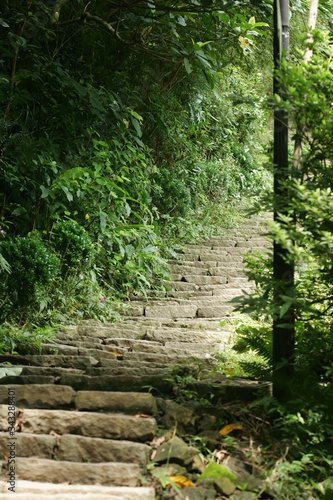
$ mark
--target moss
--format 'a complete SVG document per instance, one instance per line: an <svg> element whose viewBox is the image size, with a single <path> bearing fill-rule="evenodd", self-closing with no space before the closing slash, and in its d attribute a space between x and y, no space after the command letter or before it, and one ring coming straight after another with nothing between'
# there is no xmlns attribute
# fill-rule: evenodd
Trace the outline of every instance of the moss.
<svg viewBox="0 0 333 500"><path fill-rule="evenodd" d="M199 482L205 479L209 478L216 479L225 477L229 478L234 484L236 481L236 476L228 469L224 466L216 463L217 462L210 462L205 469L203 473L199 476L198 481Z"/></svg>

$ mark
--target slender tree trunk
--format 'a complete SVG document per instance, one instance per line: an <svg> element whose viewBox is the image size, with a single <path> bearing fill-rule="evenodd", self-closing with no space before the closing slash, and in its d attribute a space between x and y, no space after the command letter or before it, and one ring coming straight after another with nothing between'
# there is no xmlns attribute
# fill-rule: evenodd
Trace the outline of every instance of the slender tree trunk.
<svg viewBox="0 0 333 500"><path fill-rule="evenodd" d="M288 397L290 392L290 384L293 374L294 332L295 326L294 309L292 305L282 316L275 318L273 322L273 394L279 399L284 399ZM287 194L285 190L284 183L290 175L290 169L288 163L288 121L287 112L275 110L274 117L274 163L275 167L274 176L274 219L278 220L278 213L287 214L288 206ZM294 288L294 265L287 260L288 254L287 250L274 241L274 258L273 262L274 274L274 300L280 311L284 302L281 296L292 293ZM274 0L274 52L275 70L279 67L281 60L288 57L289 43L289 0ZM276 76L274 76L274 93L280 95L280 88Z"/></svg>

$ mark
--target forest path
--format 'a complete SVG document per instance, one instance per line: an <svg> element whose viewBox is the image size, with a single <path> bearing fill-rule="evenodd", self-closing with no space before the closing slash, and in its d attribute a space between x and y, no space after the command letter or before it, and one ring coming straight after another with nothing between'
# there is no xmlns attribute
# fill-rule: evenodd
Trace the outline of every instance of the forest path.
<svg viewBox="0 0 333 500"><path fill-rule="evenodd" d="M145 479L146 468L157 445L158 424L167 429L177 426L178 433L195 435L201 432L214 431L223 404L237 400L249 401L254 398L258 390L269 392L268 384L237 378L228 378L219 371L219 365L224 362L223 351L230 338L229 326L221 326L221 321L233 314L230 300L251 287L244 273L242 252L267 251L270 244L265 237L267 216L241 221L237 228L221 230L221 234L196 245L186 245L183 254L169 263L171 278L166 292L154 292L149 299L135 297L118 307L124 318L119 323L103 325L90 321L59 331L54 344L44 344L40 353L2 356L8 375L0 379L0 444L3 480L0 491L4 500L12 494L8 480L15 478L16 498L41 500L51 495L57 499L154 500L155 491ZM175 436L154 452L153 461L159 464L169 463L168 474L177 475L192 467L197 451ZM198 399L213 399L214 407L197 404L179 405L172 400L182 379L186 381L186 390L197 394ZM16 427L13 437L8 434L8 400L16 407ZM206 490L194 497L194 488L186 488L189 498L215 498L218 490ZM9 462L12 450L16 458L11 477ZM197 495L204 488L195 488ZM159 396L154 398L148 390Z"/></svg>

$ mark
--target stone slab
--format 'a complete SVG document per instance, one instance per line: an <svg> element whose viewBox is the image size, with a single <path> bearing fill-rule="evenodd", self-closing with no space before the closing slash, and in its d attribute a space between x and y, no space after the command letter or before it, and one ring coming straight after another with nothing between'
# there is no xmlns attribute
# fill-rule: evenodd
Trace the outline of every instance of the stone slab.
<svg viewBox="0 0 333 500"><path fill-rule="evenodd" d="M139 443L120 440L115 440L78 436L67 434L63 434L60 439L60 445L56 458L61 461L80 462L84 463L89 462L94 463L107 462L134 463L138 464L141 468L146 466L148 462L151 449L147 445Z"/></svg>
<svg viewBox="0 0 333 500"><path fill-rule="evenodd" d="M62 483L81 484L112 485L136 487L138 483L139 467L137 463L76 463L68 461L63 461L43 459L32 457L27 458L17 457L15 466L18 480L23 480L54 483ZM6 461L2 468L6 465Z"/></svg>
<svg viewBox="0 0 333 500"><path fill-rule="evenodd" d="M156 399L149 393L116 392L96 391L80 391L76 393L75 400L75 405L78 410L92 410L96 411L105 410L139 414L141 413L146 414L153 415L157 413Z"/></svg>
<svg viewBox="0 0 333 500"><path fill-rule="evenodd" d="M189 306L179 306L174 305L170 306L166 304L167 305L161 306L147 306L145 309L145 316L149 318L155 318L153 317L162 318L193 318L196 316L197 308L195 305Z"/></svg>
<svg viewBox="0 0 333 500"><path fill-rule="evenodd" d="M8 386L4 385L0 386L0 404L7 404L8 400L8 390L13 389L15 393L15 401L17 407L29 408L30 407L47 408L64 407L72 405L76 393L70 386L42 385L36 384L27 386L21 385Z"/></svg>
<svg viewBox="0 0 333 500"><path fill-rule="evenodd" d="M15 449L15 457L26 457L35 456L41 458L52 459L55 447L56 447L57 441L56 437L51 435L44 435L36 436L31 434L20 432L15 432L15 440L9 439L8 432L0 432L0 457L9 457L9 444L14 443ZM2 417L1 419L2 423L7 423ZM4 429L4 424L0 427Z"/></svg>
<svg viewBox="0 0 333 500"><path fill-rule="evenodd" d="M19 498L26 499L30 498L23 495L36 495L31 497L32 500L36 499L40 500L40 495L44 495L45 500L49 500L51 495L59 500L72 500L82 500L76 495L81 495L83 500L102 500L107 499L114 500L155 500L155 494L154 488L148 487L132 487L110 486L88 485L57 484L36 482L30 481L20 480L17 485L15 494L15 498ZM10 500L14 500L12 493L4 494L8 487L4 486L4 488L0 489L1 499L6 499L6 495Z"/></svg>
<svg viewBox="0 0 333 500"><path fill-rule="evenodd" d="M95 366L98 364L98 360L91 356L75 356L53 355L26 355L25 358L29 363L38 366L43 366L71 368L85 369L88 366ZM114 359L118 358L114 355L113 355Z"/></svg>
<svg viewBox="0 0 333 500"><path fill-rule="evenodd" d="M117 439L139 441L147 441L152 440L156 433L157 427L155 419L151 418L140 418L124 415L108 414L89 412L76 412L64 410L55 410L25 409L21 415L21 430L23 433L38 434L48 434L53 431L59 434L71 434L108 439ZM0 430L5 431L7 427L5 418L0 420ZM0 415L5 416L8 409L5 405L0 405Z"/></svg>

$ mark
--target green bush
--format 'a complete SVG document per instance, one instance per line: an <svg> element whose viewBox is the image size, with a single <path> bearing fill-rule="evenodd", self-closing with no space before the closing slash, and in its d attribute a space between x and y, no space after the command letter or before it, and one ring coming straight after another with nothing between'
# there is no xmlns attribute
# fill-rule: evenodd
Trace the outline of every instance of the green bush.
<svg viewBox="0 0 333 500"><path fill-rule="evenodd" d="M15 308L25 307L32 303L40 290L45 290L59 271L59 260L46 249L43 242L39 239L31 239L18 236L1 243L1 251L3 256L10 266L11 270L1 285L1 295L3 295L2 305L10 299Z"/></svg>
<svg viewBox="0 0 333 500"><path fill-rule="evenodd" d="M61 268L62 274L65 274L69 268L75 267L76 270L84 265L88 263L94 251L94 246L90 237L84 228L74 220L70 219L57 221L52 231L52 243L53 247L60 257L61 261Z"/></svg>

